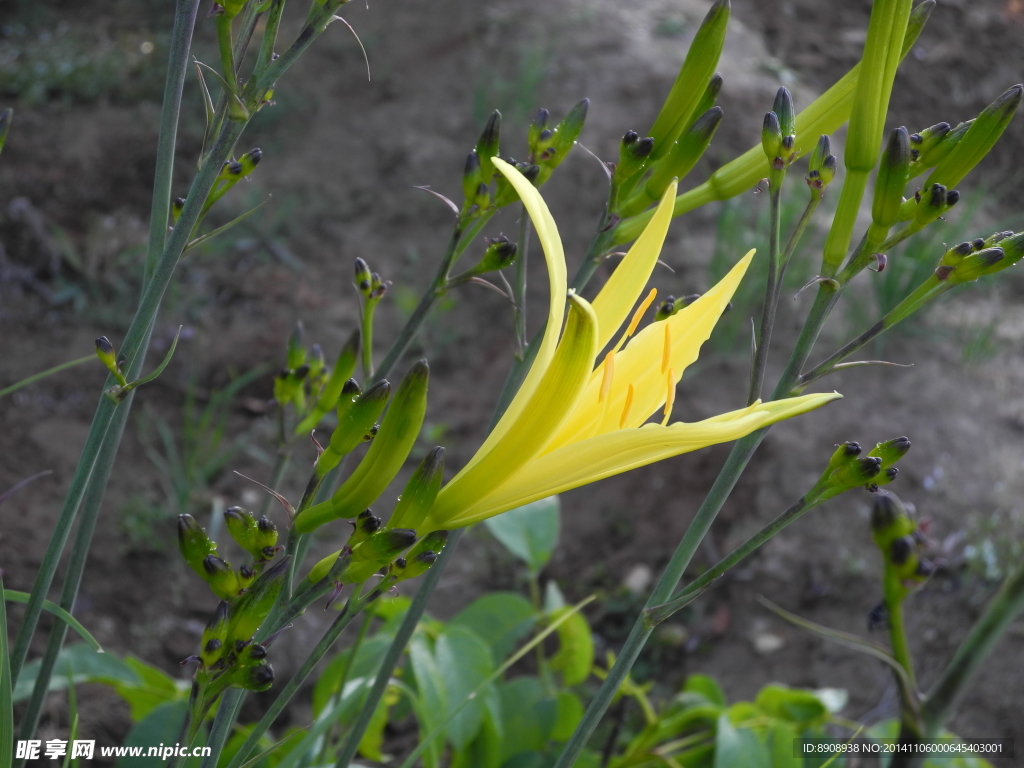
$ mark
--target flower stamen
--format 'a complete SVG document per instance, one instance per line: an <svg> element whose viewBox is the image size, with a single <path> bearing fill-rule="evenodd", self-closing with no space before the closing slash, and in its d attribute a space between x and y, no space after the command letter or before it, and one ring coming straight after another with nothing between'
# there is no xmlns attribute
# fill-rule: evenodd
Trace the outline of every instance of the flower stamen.
<svg viewBox="0 0 1024 768"><path fill-rule="evenodd" d="M624 408L620 418L619 425L620 429L624 428L628 420L634 396L634 389L633 384L629 384L628 387Z"/></svg>
<svg viewBox="0 0 1024 768"><path fill-rule="evenodd" d="M616 352L620 350L627 340L633 335L647 310L654 301L657 295L657 288L652 288L640 304L634 313L626 330L613 349Z"/></svg>
<svg viewBox="0 0 1024 768"><path fill-rule="evenodd" d="M669 420L674 405L676 390L675 386L674 373L673 369L669 368L667 374L667 387L663 418L661 422L661 426L666 426Z"/></svg>
<svg viewBox="0 0 1024 768"><path fill-rule="evenodd" d="M664 373L668 370L671 359L672 347L671 328L671 324L667 323L663 323L664 329L664 339L663 354L661 364L661 372Z"/></svg>

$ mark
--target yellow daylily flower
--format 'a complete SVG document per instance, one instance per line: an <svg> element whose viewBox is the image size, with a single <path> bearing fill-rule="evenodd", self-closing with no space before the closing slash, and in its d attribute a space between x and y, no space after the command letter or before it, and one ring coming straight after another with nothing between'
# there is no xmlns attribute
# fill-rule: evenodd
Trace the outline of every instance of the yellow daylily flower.
<svg viewBox="0 0 1024 768"><path fill-rule="evenodd" d="M534 362L519 391L475 456L441 491L421 532L466 526L536 500L692 450L737 439L767 425L814 409L842 396L837 393L815 394L754 405L695 423L668 423L678 382L711 333L750 264L754 251L750 251L716 286L674 316L635 331L656 294L653 289L633 311L656 264L671 221L676 190L675 181L667 189L651 221L591 304L567 288L566 266L557 227L539 192L512 166L495 157L495 166L516 188L532 220L547 263L550 299L547 325ZM632 319L608 352L598 358L632 313ZM645 423L659 409L664 413L661 423ZM566 302L570 306L563 325Z"/></svg>

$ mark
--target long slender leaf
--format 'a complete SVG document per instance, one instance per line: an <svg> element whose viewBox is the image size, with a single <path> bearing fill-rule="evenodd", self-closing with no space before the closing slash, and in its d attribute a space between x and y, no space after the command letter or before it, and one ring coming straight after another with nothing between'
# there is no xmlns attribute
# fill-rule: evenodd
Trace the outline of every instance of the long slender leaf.
<svg viewBox="0 0 1024 768"><path fill-rule="evenodd" d="M73 629L96 651L102 653L103 649L91 633L76 619L67 611L49 600L44 600L43 609L60 619ZM4 599L13 602L28 604L30 597L29 593L11 590L4 590Z"/></svg>
<svg viewBox="0 0 1024 768"><path fill-rule="evenodd" d="M95 355L92 354L73 360L65 362L21 380L3 389L0 389L0 398L10 394L24 387L37 381L64 370L77 366L95 359Z"/></svg>

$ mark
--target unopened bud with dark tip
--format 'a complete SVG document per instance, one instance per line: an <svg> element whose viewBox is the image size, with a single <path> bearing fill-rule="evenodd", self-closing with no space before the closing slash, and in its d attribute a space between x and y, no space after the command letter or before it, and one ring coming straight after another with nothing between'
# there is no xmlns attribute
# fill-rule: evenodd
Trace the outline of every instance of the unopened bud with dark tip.
<svg viewBox="0 0 1024 768"><path fill-rule="evenodd" d="M809 158L806 181L811 190L821 191L833 180L836 168L836 161L830 150L830 140L828 135L821 135Z"/></svg>
<svg viewBox="0 0 1024 768"><path fill-rule="evenodd" d="M675 314L674 303L675 299L671 295L661 302L656 309L655 318L656 322L665 320L671 317Z"/></svg>
<svg viewBox="0 0 1024 768"><path fill-rule="evenodd" d="M907 520L909 516L905 507L897 496L888 491L881 491L875 497L871 517L871 525L877 536L893 529L899 520Z"/></svg>
<svg viewBox="0 0 1024 768"><path fill-rule="evenodd" d="M406 566L402 569L396 569L395 574L398 581L414 578L429 569L443 550L448 540L448 531L434 531L421 539L406 556Z"/></svg>
<svg viewBox="0 0 1024 768"><path fill-rule="evenodd" d="M864 457L855 459L839 466L828 476L828 482L833 486L839 488L853 488L865 484L881 472L882 466L881 459L874 457Z"/></svg>
<svg viewBox="0 0 1024 768"><path fill-rule="evenodd" d="M584 126L589 109L590 100L585 98L577 102L556 127L551 148L553 152L546 157L544 163L548 173L561 163L575 144Z"/></svg>
<svg viewBox="0 0 1024 768"><path fill-rule="evenodd" d="M438 446L429 451L405 486L389 522L389 527L418 529L426 518L435 501L440 489L444 471L445 448Z"/></svg>
<svg viewBox="0 0 1024 768"><path fill-rule="evenodd" d="M993 243L998 242L1000 248L1004 251L1005 263L1008 266L1015 264L1024 257L1024 232L1015 234L1011 232L1009 233L998 233L1004 237L993 236Z"/></svg>
<svg viewBox="0 0 1024 768"><path fill-rule="evenodd" d="M715 73L710 79L700 100L695 107L692 114L696 116L703 114L714 106L723 84L723 76L719 73Z"/></svg>
<svg viewBox="0 0 1024 768"><path fill-rule="evenodd" d="M260 552L259 558L266 559L266 550L275 548L279 537L277 526L265 516L263 516L257 521L254 545Z"/></svg>
<svg viewBox="0 0 1024 768"><path fill-rule="evenodd" d="M881 486L887 485L897 478L900 470L894 466L885 468L879 475L872 479L872 484L874 484L876 489Z"/></svg>
<svg viewBox="0 0 1024 768"><path fill-rule="evenodd" d="M676 142L671 148L657 163L643 190L647 197L658 201L674 178L684 178L693 168L706 151L723 118L723 110L719 107L712 107L696 119L690 127L681 134ZM628 206L622 209L623 215L631 215L640 211L631 211L627 214Z"/></svg>
<svg viewBox="0 0 1024 768"><path fill-rule="evenodd" d="M631 131L625 135L620 146L619 160L614 171L614 183L620 184L639 174L645 166L654 148L654 139L649 137L641 138L635 132Z"/></svg>
<svg viewBox="0 0 1024 768"><path fill-rule="evenodd" d="M338 423L331 435L328 447L317 461L316 472L321 477L340 463L341 459L357 447L376 422L390 398L391 386L385 379L373 385L363 393L355 395L346 394L343 387L343 393L338 402ZM347 385L349 390L358 388Z"/></svg>
<svg viewBox="0 0 1024 768"><path fill-rule="evenodd" d="M761 137L763 151L773 168L775 162L780 156L782 148L782 135L779 118L776 113L772 111L766 114L763 121Z"/></svg>
<svg viewBox="0 0 1024 768"><path fill-rule="evenodd" d="M910 141L912 161L930 167L926 164L933 159L932 152L942 141L952 128L947 122L941 122L918 133L910 134ZM931 165L936 164L932 161Z"/></svg>
<svg viewBox="0 0 1024 768"><path fill-rule="evenodd" d="M192 570L205 580L206 574L204 563L207 556L216 554L216 545L191 515L183 514L178 517L178 538L180 551L186 562Z"/></svg>
<svg viewBox="0 0 1024 768"><path fill-rule="evenodd" d="M203 631L201 641L200 659L203 665L208 668L214 664L220 657L227 636L229 613L229 604L225 601L221 601Z"/></svg>
<svg viewBox="0 0 1024 768"><path fill-rule="evenodd" d="M913 537L905 536L895 539L890 546L890 559L893 564L898 566L905 564L913 551L914 547Z"/></svg>
<svg viewBox="0 0 1024 768"><path fill-rule="evenodd" d="M364 296L368 296L372 289L372 273L366 261L360 257L356 257L354 264L354 274L355 284L360 291Z"/></svg>
<svg viewBox="0 0 1024 768"><path fill-rule="evenodd" d="M464 209L467 209L477 202L478 191L483 183L483 176L480 160L475 149L468 154L465 165L462 180L462 185L464 200Z"/></svg>
<svg viewBox="0 0 1024 768"><path fill-rule="evenodd" d="M379 530L353 549L352 558L352 563L371 562L384 563L392 560L415 543L416 539L416 531L411 529L394 528L390 529Z"/></svg>
<svg viewBox="0 0 1024 768"><path fill-rule="evenodd" d="M259 661L266 658L268 654L267 649L262 644L254 643L247 647L245 655L248 660L252 660Z"/></svg>
<svg viewBox="0 0 1024 768"><path fill-rule="evenodd" d="M118 381L122 386L127 382L120 371L114 347L106 336L101 336L95 340L96 355L103 364Z"/></svg>
<svg viewBox="0 0 1024 768"><path fill-rule="evenodd" d="M960 193L956 190L949 190L946 195L945 202L947 208L954 206L959 201L960 197Z"/></svg>
<svg viewBox="0 0 1024 768"><path fill-rule="evenodd" d="M529 181L535 185L540 175L541 169L539 165L525 165L521 170L522 175Z"/></svg>
<svg viewBox="0 0 1024 768"><path fill-rule="evenodd" d="M788 89L784 87L780 87L777 92L773 105L772 112L777 115L782 136L796 136L795 108L792 96Z"/></svg>
<svg viewBox="0 0 1024 768"><path fill-rule="evenodd" d="M275 678L273 667L265 661L255 665L240 665L230 672L230 678L231 684L253 692L262 692L271 688Z"/></svg>
<svg viewBox="0 0 1024 768"><path fill-rule="evenodd" d="M501 113L495 109L489 117L475 147L475 151L479 159L483 184L489 184L495 172L492 158L499 155L500 147L500 137Z"/></svg>
<svg viewBox="0 0 1024 768"><path fill-rule="evenodd" d="M172 202L171 209L172 221L176 223L178 220L184 207L186 202L185 198L177 197Z"/></svg>
<svg viewBox="0 0 1024 768"><path fill-rule="evenodd" d="M910 145L908 133L904 127L898 127L892 131L880 161L875 182L872 210L873 225L869 235L869 241L876 243L884 241L889 230L899 219L910 161Z"/></svg>
<svg viewBox="0 0 1024 768"><path fill-rule="evenodd" d="M831 456L828 467L834 469L848 463L860 455L862 451L860 444L854 441L849 441L839 445Z"/></svg>
<svg viewBox="0 0 1024 768"><path fill-rule="evenodd" d="M247 643L266 618L281 592L290 562L292 557L286 555L277 562L267 567L263 572L251 585L248 590L234 606L231 612L231 618L227 634L227 641L231 643L241 642Z"/></svg>
<svg viewBox="0 0 1024 768"><path fill-rule="evenodd" d="M373 514L372 510L366 509L357 516L353 524L353 531L347 543L349 547L354 547L366 540L380 529L382 525L381 518Z"/></svg>
<svg viewBox="0 0 1024 768"><path fill-rule="evenodd" d="M260 162L262 158L262 152L260 148L255 148L242 155L239 159L239 163L242 175L246 176L250 174Z"/></svg>
<svg viewBox="0 0 1024 768"><path fill-rule="evenodd" d="M286 364L288 368L293 370L298 368L304 364L306 359L306 351L303 345L304 341L304 326L301 320L298 320L289 338L287 346L287 360Z"/></svg>
<svg viewBox="0 0 1024 768"><path fill-rule="evenodd" d="M940 265L944 265L952 267L957 265L965 256L969 255L976 250L973 242L963 242L947 250L940 261Z"/></svg>
<svg viewBox="0 0 1024 768"><path fill-rule="evenodd" d="M977 238L971 242L971 244L973 251L979 251L984 249L986 243L984 238Z"/></svg>
<svg viewBox="0 0 1024 768"><path fill-rule="evenodd" d="M494 238L486 238L487 247L480 261L477 265L467 272L463 273L462 277L480 275L506 268L514 262L519 249L516 243L510 241L507 236L502 234Z"/></svg>
<svg viewBox="0 0 1024 768"><path fill-rule="evenodd" d="M240 547L257 558L261 546L257 546L256 538L257 524L252 513L238 506L234 506L225 510L223 514L226 528L231 536Z"/></svg>
<svg viewBox="0 0 1024 768"><path fill-rule="evenodd" d="M903 436L878 443L869 455L873 457L877 457L881 459L883 468L890 466L903 457L909 450L911 446L911 442L907 437Z"/></svg>
<svg viewBox="0 0 1024 768"><path fill-rule="evenodd" d="M948 209L946 188L940 184L933 184L928 190L919 194L921 198L916 207L913 225L917 230L934 221Z"/></svg>
<svg viewBox="0 0 1024 768"><path fill-rule="evenodd" d="M1012 264L1005 259L1004 250L998 246L982 250L964 258L953 270L946 279L950 284L955 285L974 281L982 277L1000 271Z"/></svg>
<svg viewBox="0 0 1024 768"><path fill-rule="evenodd" d="M549 111L541 107L535 115L528 129L527 144L532 154L534 148L538 145L540 135L547 127L549 116Z"/></svg>
<svg viewBox="0 0 1024 768"><path fill-rule="evenodd" d="M243 564L239 567L238 572L239 585L243 589L247 589L257 575L254 570Z"/></svg>
<svg viewBox="0 0 1024 768"><path fill-rule="evenodd" d="M203 577L214 593L223 600L235 600L243 588L238 575L225 560L214 554L209 554L202 560Z"/></svg>

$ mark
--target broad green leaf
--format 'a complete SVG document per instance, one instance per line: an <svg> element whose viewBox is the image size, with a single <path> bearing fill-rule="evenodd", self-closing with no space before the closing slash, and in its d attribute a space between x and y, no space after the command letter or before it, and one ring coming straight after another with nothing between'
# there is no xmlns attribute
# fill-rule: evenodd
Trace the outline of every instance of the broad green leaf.
<svg viewBox="0 0 1024 768"><path fill-rule="evenodd" d="M484 714L480 728L474 740L462 751L454 751L451 768L500 768L503 744L503 734L501 730L502 715L499 695L495 687L490 687L483 696L485 700Z"/></svg>
<svg viewBox="0 0 1024 768"><path fill-rule="evenodd" d="M150 747L156 747L161 744L174 745L177 740L187 707L187 701L175 701L162 704L154 709L142 720L135 725L124 740L123 747L143 747L143 755L135 757L123 756L116 761L117 768L166 768L169 760L158 755L149 757L145 754ZM199 768L201 757L186 759L183 764L184 768ZM205 744L205 734L202 730L192 746L201 746Z"/></svg>
<svg viewBox="0 0 1024 768"><path fill-rule="evenodd" d="M734 726L728 714L724 714L718 719L715 748L714 768L771 768L771 757L767 749L754 731L748 728Z"/></svg>
<svg viewBox="0 0 1024 768"><path fill-rule="evenodd" d="M12 693L5 604L3 583L0 577L0 768L10 768L14 753L13 698Z"/></svg>
<svg viewBox="0 0 1024 768"><path fill-rule="evenodd" d="M594 661L594 642L589 625L581 613L576 613L558 627L559 649L550 660L550 668L562 673L564 685L570 686L582 683L589 677ZM551 615L554 620L571 609L565 607Z"/></svg>
<svg viewBox="0 0 1024 768"><path fill-rule="evenodd" d="M443 681L447 700L444 712L450 712L460 705L495 669L489 645L473 631L463 626L449 626L435 643L435 656ZM462 750L472 741L480 727L484 713L484 702L478 697L470 701L450 722L447 727L448 738L455 749Z"/></svg>
<svg viewBox="0 0 1024 768"><path fill-rule="evenodd" d="M683 689L684 692L697 694L704 698L710 704L721 707L727 706L727 701L723 691L715 680L709 676L698 674L694 674L687 677Z"/></svg>
<svg viewBox="0 0 1024 768"><path fill-rule="evenodd" d="M543 753L537 751L521 752L504 763L502 768L549 768L551 761L547 759Z"/></svg>
<svg viewBox="0 0 1024 768"><path fill-rule="evenodd" d="M569 691L558 691L556 700L557 712L555 721L550 734L550 738L558 742L568 742L584 713L584 709L579 697Z"/></svg>
<svg viewBox="0 0 1024 768"><path fill-rule="evenodd" d="M409 646L410 661L417 688L416 712L420 727L421 737L433 731L444 719L447 709L447 698L443 678L433 653L426 639L421 636L414 636ZM439 739L434 739L423 755L424 765L428 768L438 765L442 743Z"/></svg>
<svg viewBox="0 0 1024 768"><path fill-rule="evenodd" d="M92 683L140 685L142 682L136 673L125 661L110 653L98 653L86 644L76 644L64 648L58 656L55 669L63 671L71 669L73 684ZM26 699L31 695L40 666L38 660L25 665L15 686L13 696L15 702ZM69 680L67 674L51 675L49 690L62 690L67 687Z"/></svg>
<svg viewBox="0 0 1024 768"><path fill-rule="evenodd" d="M470 629L489 644L496 661L504 660L512 651L518 641L529 633L536 621L536 614L533 607L527 599L518 593L510 592L494 592L485 595L472 603L450 620L449 626L461 626Z"/></svg>
<svg viewBox="0 0 1024 768"><path fill-rule="evenodd" d="M187 690L178 685L176 681L163 671L132 656L127 656L124 663L136 673L139 679L139 683L115 683L114 688L129 705L133 721L139 722L160 705L168 702L186 698Z"/></svg>
<svg viewBox="0 0 1024 768"><path fill-rule="evenodd" d="M504 733L501 764L506 766L510 758L525 752L541 752L545 747L557 714L557 703L547 696L539 680L534 677L520 677L499 686L503 729Z"/></svg>
<svg viewBox="0 0 1024 768"><path fill-rule="evenodd" d="M400 695L393 686L389 686L377 704L375 709L360 741L358 749L360 755L377 762L388 762L390 758L383 754L384 736L384 731L388 723L391 707L397 702Z"/></svg>
<svg viewBox="0 0 1024 768"><path fill-rule="evenodd" d="M794 756L794 743L797 736L797 729L790 723L780 720L772 723L768 730L767 738L771 751L771 768L805 768L805 758Z"/></svg>
<svg viewBox="0 0 1024 768"><path fill-rule="evenodd" d="M548 562L557 544L560 525L560 503L557 495L539 500L488 519L485 522L492 534L514 555L519 558L534 572L539 572Z"/></svg>
<svg viewBox="0 0 1024 768"><path fill-rule="evenodd" d="M792 722L803 727L807 727L825 722L829 716L829 712L819 697L812 692L778 685L768 685L760 690L754 703L767 715Z"/></svg>

